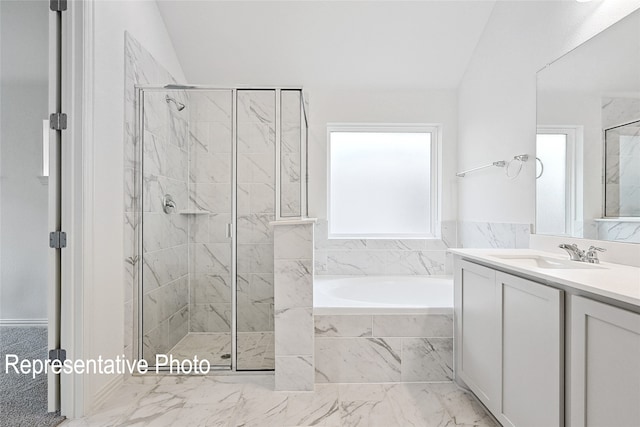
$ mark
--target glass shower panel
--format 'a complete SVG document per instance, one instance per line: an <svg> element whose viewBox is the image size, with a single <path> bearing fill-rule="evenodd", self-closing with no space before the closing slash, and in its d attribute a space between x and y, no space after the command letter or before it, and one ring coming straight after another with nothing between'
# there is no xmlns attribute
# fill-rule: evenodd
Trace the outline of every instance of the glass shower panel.
<svg viewBox="0 0 640 427"><path fill-rule="evenodd" d="M281 90L281 130L280 153L280 217L302 217L302 152L302 115L301 110L302 106L301 91L297 90Z"/></svg>
<svg viewBox="0 0 640 427"><path fill-rule="evenodd" d="M613 128L605 130L605 217L640 217L640 121L636 121Z"/></svg>
<svg viewBox="0 0 640 427"><path fill-rule="evenodd" d="M272 90L237 90L237 160L238 164L237 191L237 370L261 370L274 369L273 298L273 232L269 223L275 219L275 156L276 92Z"/></svg>
<svg viewBox="0 0 640 427"><path fill-rule="evenodd" d="M230 236L232 180L232 91L143 90L142 139L142 196L143 200L141 302L142 325L141 330L142 356L152 366L156 364L156 355L169 355L180 360L207 359L212 366L231 366L231 336L232 240Z"/></svg>
<svg viewBox="0 0 640 427"><path fill-rule="evenodd" d="M233 243L231 235L233 182L232 153L233 141L232 90L211 90L207 91L190 91L189 137L189 233L190 321L189 334L183 342L184 348L216 365L227 365L231 364L232 296L233 267L232 262Z"/></svg>

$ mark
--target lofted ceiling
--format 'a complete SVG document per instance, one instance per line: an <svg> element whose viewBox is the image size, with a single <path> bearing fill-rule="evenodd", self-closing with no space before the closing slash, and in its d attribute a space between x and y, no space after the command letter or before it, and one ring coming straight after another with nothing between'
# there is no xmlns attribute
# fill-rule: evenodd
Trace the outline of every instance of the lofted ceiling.
<svg viewBox="0 0 640 427"><path fill-rule="evenodd" d="M252 84L257 85L302 85L309 87L404 89L452 89L458 86L491 13L494 1L226 1L171 1L159 0L158 5L189 83L220 85Z"/></svg>

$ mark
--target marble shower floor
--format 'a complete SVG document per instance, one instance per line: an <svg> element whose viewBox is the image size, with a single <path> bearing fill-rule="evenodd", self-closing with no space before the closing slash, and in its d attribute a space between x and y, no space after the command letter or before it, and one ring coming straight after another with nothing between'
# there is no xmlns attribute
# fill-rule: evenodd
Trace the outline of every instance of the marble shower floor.
<svg viewBox="0 0 640 427"><path fill-rule="evenodd" d="M189 333L168 352L175 358L192 360L195 355L201 360L207 359L211 365L226 366L230 365L230 359L222 357L231 353L231 335L227 333ZM272 332L239 332L237 337L238 343L238 369L263 370L274 369L274 338Z"/></svg>
<svg viewBox="0 0 640 427"><path fill-rule="evenodd" d="M231 342L231 337L229 333L189 333L172 348L167 352L175 358L192 360L196 355L201 360L208 360L211 365L219 365L224 366L230 364ZM224 355L229 355L229 358L225 358Z"/></svg>
<svg viewBox="0 0 640 427"><path fill-rule="evenodd" d="M431 427L454 426L470 426L493 427L497 426L475 398L451 383L348 384L317 384L315 392L273 392L274 380L272 375L238 375L234 376L203 376L199 377L157 376L129 378L93 416L65 422L63 426L74 427L97 426L232 426L255 427L317 426L350 427L355 426L388 427L427 426Z"/></svg>

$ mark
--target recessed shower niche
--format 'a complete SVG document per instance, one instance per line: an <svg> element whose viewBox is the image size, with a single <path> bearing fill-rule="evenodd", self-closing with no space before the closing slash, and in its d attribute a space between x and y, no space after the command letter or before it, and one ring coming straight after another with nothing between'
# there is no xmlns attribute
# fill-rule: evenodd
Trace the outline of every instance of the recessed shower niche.
<svg viewBox="0 0 640 427"><path fill-rule="evenodd" d="M303 94L300 88L240 88L148 87L137 87L139 168L136 172L139 200L138 254L137 307L137 355L154 367L157 354L168 355L179 360L207 359L213 368L239 370L274 370L273 233L270 222L279 219L306 217L307 124Z"/></svg>

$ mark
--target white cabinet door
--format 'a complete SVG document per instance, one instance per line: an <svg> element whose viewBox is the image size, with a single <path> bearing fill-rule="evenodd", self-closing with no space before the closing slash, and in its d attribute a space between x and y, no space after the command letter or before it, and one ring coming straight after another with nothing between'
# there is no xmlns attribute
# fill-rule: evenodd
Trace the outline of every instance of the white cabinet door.
<svg viewBox="0 0 640 427"><path fill-rule="evenodd" d="M571 340L570 425L584 427L636 427L640 426L640 315L578 296L571 298Z"/></svg>
<svg viewBox="0 0 640 427"><path fill-rule="evenodd" d="M460 259L456 259L455 272L455 292L456 364L456 374L490 410L495 411L500 401L500 319L499 312L500 308L498 287L495 280L496 274L495 270L477 265Z"/></svg>
<svg viewBox="0 0 640 427"><path fill-rule="evenodd" d="M550 427L563 425L563 350L563 291L508 274L496 272L496 280L501 291L502 367L501 365L502 386L499 412L495 413L500 422L506 426L529 427Z"/></svg>

